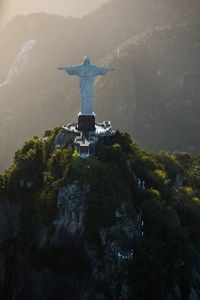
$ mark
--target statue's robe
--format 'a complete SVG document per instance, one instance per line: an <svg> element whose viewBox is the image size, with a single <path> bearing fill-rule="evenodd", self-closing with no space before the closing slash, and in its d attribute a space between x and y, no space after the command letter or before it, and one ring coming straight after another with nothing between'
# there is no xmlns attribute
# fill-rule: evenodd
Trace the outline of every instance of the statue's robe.
<svg viewBox="0 0 200 300"><path fill-rule="evenodd" d="M80 77L81 100L81 115L92 115L93 113L93 108L94 88L94 77L98 75L106 75L106 73L110 70L109 68L99 67L95 65L90 64L86 65L85 64L82 64L78 65L66 68L66 72L70 75L75 75Z"/></svg>

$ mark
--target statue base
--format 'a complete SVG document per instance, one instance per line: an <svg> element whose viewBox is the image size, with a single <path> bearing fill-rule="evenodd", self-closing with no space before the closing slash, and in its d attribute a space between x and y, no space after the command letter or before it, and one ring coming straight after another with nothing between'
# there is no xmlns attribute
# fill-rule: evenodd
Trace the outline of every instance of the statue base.
<svg viewBox="0 0 200 300"><path fill-rule="evenodd" d="M83 115L79 114L78 117L78 130L83 131L95 131L95 114L91 115Z"/></svg>

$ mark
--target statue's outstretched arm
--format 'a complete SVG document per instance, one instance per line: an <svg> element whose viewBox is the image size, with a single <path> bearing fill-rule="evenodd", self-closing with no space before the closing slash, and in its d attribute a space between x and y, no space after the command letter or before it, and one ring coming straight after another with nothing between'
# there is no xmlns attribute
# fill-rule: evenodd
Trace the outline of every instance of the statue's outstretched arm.
<svg viewBox="0 0 200 300"><path fill-rule="evenodd" d="M61 70L67 71L66 70L66 68L64 67L59 67L56 69Z"/></svg>
<svg viewBox="0 0 200 300"><path fill-rule="evenodd" d="M77 66L73 66L75 67L61 67L57 68L58 70L65 71L70 75L80 75L79 72L79 68L78 70Z"/></svg>
<svg viewBox="0 0 200 300"><path fill-rule="evenodd" d="M113 71L115 69L113 68L103 67L99 67L95 66L94 71L94 76L101 75L106 75L109 71Z"/></svg>

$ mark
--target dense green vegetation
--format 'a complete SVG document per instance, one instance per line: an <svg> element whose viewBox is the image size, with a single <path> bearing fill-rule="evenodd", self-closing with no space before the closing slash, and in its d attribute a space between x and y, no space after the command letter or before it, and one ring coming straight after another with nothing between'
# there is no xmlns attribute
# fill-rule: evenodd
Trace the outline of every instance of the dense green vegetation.
<svg viewBox="0 0 200 300"><path fill-rule="evenodd" d="M66 257L64 251L49 247L37 254L37 231L39 225L47 229L49 237L55 230L52 222L56 219L57 213L56 203L59 188L77 180L82 184L88 184L90 188L87 206L85 235L88 242L97 246L101 255L101 243L99 237L99 229L112 227L115 223L115 209L127 199L131 200L136 211L132 216L133 220L137 214L142 213L144 220L144 237L138 237L134 242L136 254L136 259L127 265L129 269L129 283L137 299L160 299L161 295L169 293L175 295L174 287L176 283L180 287L182 299L186 299L190 292L190 286L194 285L192 271L195 267L195 252L200 250L200 156L184 153L176 153L170 154L166 152L154 153L143 151L136 142L132 141L127 133L117 132L115 140L100 145L95 157L85 160L78 157L70 142L64 147L52 148L55 136L59 134L61 129L57 128L54 130L46 132L45 138L34 137L16 152L12 166L0 178L0 192L1 198L22 202L22 222L18 242L21 250L27 257L33 268L49 267L57 271L63 271L74 267L76 271L83 272L87 270L87 264L80 259L80 253L75 256ZM127 160L135 176L145 181L146 190L136 189L132 174L127 165Z"/></svg>

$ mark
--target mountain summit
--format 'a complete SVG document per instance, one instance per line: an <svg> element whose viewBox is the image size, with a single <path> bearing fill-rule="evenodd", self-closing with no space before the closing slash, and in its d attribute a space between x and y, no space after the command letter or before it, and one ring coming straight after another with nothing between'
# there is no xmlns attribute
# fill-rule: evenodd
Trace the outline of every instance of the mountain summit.
<svg viewBox="0 0 200 300"><path fill-rule="evenodd" d="M5 299L56 299L121 299L125 300L134 299L144 300L149 299L164 299L176 297L176 299L199 299L199 257L200 183L199 173L200 159L199 155L158 153L149 153L140 149L127 133L116 132L112 139L103 139L95 153L95 156L85 159L78 156L73 144L76 134L59 127L45 133L43 137L35 137L16 152L13 164L0 178L0 298Z"/></svg>

